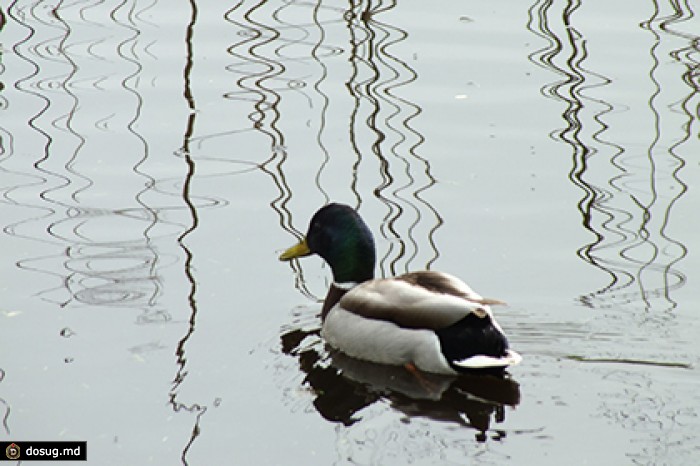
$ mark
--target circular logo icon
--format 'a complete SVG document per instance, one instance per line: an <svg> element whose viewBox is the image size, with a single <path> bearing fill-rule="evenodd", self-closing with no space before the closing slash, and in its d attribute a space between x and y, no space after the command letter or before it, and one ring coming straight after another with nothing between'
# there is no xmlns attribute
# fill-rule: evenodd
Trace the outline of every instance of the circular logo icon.
<svg viewBox="0 0 700 466"><path fill-rule="evenodd" d="M20 448L16 443L12 443L6 447L6 457L11 460L15 460L19 459L20 455Z"/></svg>

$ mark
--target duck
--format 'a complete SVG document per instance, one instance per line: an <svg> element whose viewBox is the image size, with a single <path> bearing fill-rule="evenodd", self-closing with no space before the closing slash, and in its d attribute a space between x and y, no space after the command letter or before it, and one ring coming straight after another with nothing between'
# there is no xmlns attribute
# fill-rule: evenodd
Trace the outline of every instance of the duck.
<svg viewBox="0 0 700 466"><path fill-rule="evenodd" d="M348 205L331 203L320 208L312 217L306 234L299 242L282 253L278 260L287 261L312 255L319 255L330 267L333 277L321 309L321 336L330 347L351 357L380 364L405 367L420 372L450 375L479 371L501 371L520 362L523 358L510 348L506 335L495 319L491 307L504 302L482 297L461 280L451 274L430 270L416 271L389 278L375 278L376 249L372 233L357 211Z"/></svg>

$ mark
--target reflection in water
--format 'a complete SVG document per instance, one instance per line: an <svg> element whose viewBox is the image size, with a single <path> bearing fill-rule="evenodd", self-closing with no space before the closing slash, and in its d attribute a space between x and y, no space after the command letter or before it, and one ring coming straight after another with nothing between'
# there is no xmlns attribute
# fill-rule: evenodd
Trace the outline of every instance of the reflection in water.
<svg viewBox="0 0 700 466"><path fill-rule="evenodd" d="M382 14L394 8L397 2L372 2L353 2L345 15L350 36L350 60L353 72L346 86L355 102L351 116L350 139L358 159L352 169L357 170L367 152L361 140L366 127L371 132L369 149L379 163L380 181L373 193L386 205L387 211L381 232L384 237L391 240L389 250L378 260L382 276L392 276L418 268L429 268L439 255L433 236L442 223L442 219L434 208L421 195L435 183L428 162L417 153L424 140L423 136L411 126L411 121L421 113L420 107L400 96L400 88L409 85L417 79L417 74L406 62L392 53L392 47L408 38L407 32L380 20ZM416 266L412 265L420 250L416 235L419 224L427 221L433 223L427 230L427 246L431 251L427 261ZM361 202L361 193L356 193L358 207ZM401 268L398 263L405 258L405 264Z"/></svg>
<svg viewBox="0 0 700 466"><path fill-rule="evenodd" d="M184 271L189 287L187 297L190 313L187 331L177 344L176 353L178 370L172 382L169 395L172 408L176 412L183 410L196 414L195 422L189 439L182 451L181 455L182 463L187 466L187 455L194 442L199 435L202 416L207 412L207 407L198 403L187 404L179 400L179 389L187 375L187 360L186 347L188 342L194 333L198 309L196 299L196 283L192 264L193 260L193 255L186 243L186 238L195 231L199 223L197 213L197 209L191 193L191 185L195 172L196 166L190 151L191 140L194 132L197 108L191 85L191 76L194 63L194 51L193 47L194 31L198 16L197 6L194 0L190 0L191 15L186 30L185 38L186 48L186 60L183 72L184 90L183 94L189 111L183 137L182 146L178 154L184 159L187 169L182 186L182 198L190 215L191 223L177 238L177 242L182 249L185 257L184 264Z"/></svg>
<svg viewBox="0 0 700 466"><path fill-rule="evenodd" d="M673 33L673 27L693 15L688 5L670 3L672 9L666 17L661 12L662 5L655 2L655 10L649 20L641 24L653 35L655 44L651 50L653 62L649 75L654 85L654 92L648 101L654 117L655 136L650 143L647 153L647 162L650 169L649 183L651 191L645 200L635 198L636 203L642 207L646 220L644 242L651 246L651 253L640 271L640 277L656 276L657 288L644 296L646 310L655 308L653 301L659 300L669 303L668 310L674 310L677 305L671 296L671 291L684 285L687 277L674 267L687 255L687 249L682 243L672 238L669 233L672 209L687 191L687 186L680 177L681 171L686 163L682 155L683 145L692 138L691 127L696 115L700 82L696 81L700 63L696 56L694 60L691 52L700 52L697 48L700 36ZM664 83L677 81L676 68L661 68L660 63L666 60L666 56L674 57L687 67L681 78L689 86L684 88L679 101L673 85L667 87ZM674 118L674 112L681 117L673 123L681 123L675 127L663 120ZM674 35L680 36L683 49L672 49L679 44L673 39ZM691 111L687 105L696 100L696 111ZM631 185L635 180L624 180ZM667 113L666 109L674 109Z"/></svg>
<svg viewBox="0 0 700 466"><path fill-rule="evenodd" d="M4 435L8 438L10 433L10 429L8 423L8 419L10 415L11 410L10 405L4 398L0 398L0 402L3 406L2 421L3 431L4 429ZM5 377L5 371L0 367L0 384Z"/></svg>
<svg viewBox="0 0 700 466"><path fill-rule="evenodd" d="M193 238L203 209L223 205L227 200L194 196L192 180L252 171L265 174L275 189L268 201L283 230L298 236L293 220L294 204L318 196L320 203L346 195L358 206L375 202L385 214L381 234L387 245L380 265L383 276L433 265L439 254L434 237L443 220L424 197L435 181L420 149L424 138L413 126L422 108L401 96L418 78L408 61L398 53L409 33L385 21L398 2L350 1L343 8L319 2L240 0L203 28L199 16L212 12L194 0L177 5L150 0L49 2L12 0L0 6L2 41L0 112L12 118L0 118L0 171L2 178L3 233L9 244L20 244L10 267L26 288L12 297L39 297L50 311L78 309L114 319L125 316L153 339L164 322L182 322L174 356L164 356L165 377L173 377L166 408L179 413L187 431L179 448L185 465L208 409L194 379L192 342L198 316ZM595 308L641 303L646 310L675 310L673 292L686 281L679 265L686 254L684 245L671 234L674 209L683 200L687 142L697 133L699 73L698 36L683 32L683 23L693 15L688 2L653 2L655 11L641 27L654 41L650 50L648 114L655 132L642 153L634 153L614 131L610 120L626 108L597 94L616 85L604 72L595 73L585 35L573 25L582 2L542 0L532 7L530 29L549 45L531 56L532 62L562 77L542 92L565 106L563 128L553 136L572 152L571 181L582 190L581 215L594 240L580 250L581 258L609 274L608 286L581 298ZM363 464L364 453L390 454L410 448L390 425L395 414L403 425L419 425L421 417L437 421L424 430L438 432L441 425L473 427L478 440L499 439L505 407L519 403L518 384L510 380L432 379L432 391L400 372L326 354L317 335L318 318L313 314L305 326L295 321L282 335L284 359L295 367L284 375L297 374L297 357L318 413L349 428L339 429L338 454ZM673 427L691 415L669 391L653 399L644 390L651 385L646 372L618 371L607 374L626 388L608 399L604 415L637 430L640 423ZM193 73L215 60L195 61L195 35L227 28L237 35L228 42L227 67L216 68L198 88ZM204 124L207 88L222 75L229 77L222 128ZM172 135L152 126L171 106L186 113ZM2 431L11 435L18 410L10 398L1 398ZM55 336L85 335L73 330L78 313L62 312ZM457 428L452 435L435 434L435 445L451 441L471 447L460 436L474 431ZM256 146L245 139L264 138L262 157L230 149ZM310 128L317 146L293 143L296 134ZM248 109L242 125L229 120L232 107ZM99 364L107 351L123 351L100 341L94 362ZM166 296L186 289L176 305L166 305ZM180 60L184 43L186 58L168 74L168 60ZM350 148L345 154L333 151L340 136ZM133 380L109 380L116 393ZM0 384L18 375L0 368ZM131 411L118 420L128 427L136 418ZM126 342L138 327L119 328ZM98 393L89 407L102 407L104 393ZM299 289L308 293L304 277L298 268ZM310 121L299 121L302 107L311 114ZM664 314L659 312L634 315L641 320ZM186 400L187 382L198 398ZM137 348L166 347L154 341ZM346 41L329 45L330 38L344 37ZM292 188L299 178L306 192ZM661 433L675 440L673 428ZM43 316L40 305L30 313ZM180 98L169 98L173 87ZM610 331L618 339L626 333ZM176 17L187 6L185 18ZM677 66L666 66L669 56Z"/></svg>
<svg viewBox="0 0 700 466"><path fill-rule="evenodd" d="M33 242L31 255L17 260L16 267L23 271L37 272L45 278L35 281L38 289L25 291L63 308L120 308L141 311L135 320L139 325L169 322L172 314L161 302L163 270L177 262L180 252L166 249L176 235L186 256L185 273L192 288L189 302L193 304L194 282L190 268L191 257L183 240L196 226L195 206L189 195L189 182L195 169L185 155L188 167L182 195L171 191L178 178L157 178L149 173L158 162L143 131L149 124L141 119L145 109L143 96L154 89L155 78L145 70L155 58L148 50L155 41L148 37L149 24L139 17L156 3L140 6L123 1L110 10L99 10L104 16L98 21L89 20L97 4L82 2L51 4L13 2L7 10L16 38L12 49L14 88L9 98L17 113L2 130L2 169L7 176L2 202L18 211L2 229L6 234ZM184 368L184 339L178 350L179 361ZM198 199L199 206L216 205L216 200ZM177 212L189 212L190 218L181 223ZM196 308L192 307L191 332Z"/></svg>
<svg viewBox="0 0 700 466"><path fill-rule="evenodd" d="M658 38L650 52L652 63L649 75L655 90L648 100L654 131L644 152L614 141L625 138L611 129L609 122L616 114L629 110L623 103L611 102L599 97L604 89L616 85L603 73L593 71L585 65L590 60L586 35L575 27L575 14L582 3L573 1L562 4L544 0L536 3L530 10L529 29L547 42L547 46L530 55L530 59L535 64L557 73L562 78L542 89L543 95L562 101L566 106L563 115L566 126L552 135L571 147L573 165L568 177L585 193L578 206L582 216L582 224L594 236L594 240L577 251L581 258L609 274L609 283L601 289L581 297L581 302L591 307L602 308L642 304L645 310L654 312L638 313L633 317L642 321L664 319L662 311L673 310L676 306L671 292L685 283L685 275L675 266L686 254L686 248L668 233L673 207L687 189L679 174L685 162L679 154L680 146L690 138L690 123L693 117L686 106L697 92L696 86L677 104L677 96L665 91L658 79L674 79L661 75L659 55L663 52L675 54L662 49L663 42L658 32L688 14L681 11L669 18L653 18L644 25ZM681 126L685 132L679 135L675 125L661 121L661 114L666 118L673 116L668 112L660 113L659 108L676 106L687 119Z"/></svg>
<svg viewBox="0 0 700 466"><path fill-rule="evenodd" d="M83 13L76 5L64 7L60 15L48 5L13 6L8 11L11 18L26 29L28 35L14 46L14 53L34 70L16 82L16 88L24 97L29 108L41 107L25 121L35 136L24 135L24 128L11 128L16 143L7 154L5 168L19 179L29 180L10 187L5 193L5 201L38 213L5 226L5 233L49 244L57 253L23 259L16 264L19 268L54 274L56 270L65 270L54 287L38 292L45 300L65 306L72 304L141 307L144 311L141 322L167 319L167 315L155 309L160 287L157 271L160 259L152 241L151 233L158 219L158 211L142 202L142 195L155 184L153 178L140 169L149 154L146 140L135 130L143 102L135 87L142 67L133 56L140 44L132 12L121 12L119 6L111 13L116 27L108 37L119 42L116 46L119 57L130 65L127 73L120 67L101 66L102 75L89 77L83 74L92 68L79 60L104 60L94 52L86 56L71 54L70 38L80 26L93 30L89 24L71 26L61 17ZM133 103L132 114L122 114L121 121L100 102L100 98L82 99L77 94L83 87L92 92L107 88L112 92L121 92L123 101ZM103 153L104 146L117 143L123 148L121 160L99 160L97 164L110 164L109 178L95 169L94 153ZM131 180L120 193L122 197L112 196L104 202L104 185L112 176L124 176ZM29 164L17 157L21 153L31 154L36 158ZM49 233L49 240L25 232L43 230ZM120 124L130 136L125 138L113 130ZM87 45L88 49L108 38L103 35ZM34 191L39 193L37 202L29 202Z"/></svg>
<svg viewBox="0 0 700 466"><path fill-rule="evenodd" d="M539 0L530 10L529 29L548 44L529 57L533 63L557 74L561 78L542 89L542 94L564 104L564 128L553 133L554 139L569 145L572 155L572 167L568 178L585 193L578 205L584 226L595 239L578 250L580 258L608 274L608 285L579 298L583 304L594 309L611 309L603 314L605 323L591 323L591 331L619 329L611 347L595 347L595 354L611 351L615 357L597 359L598 363L615 361L628 367L605 372L605 380L616 385L606 393L601 393L602 402L598 416L618 423L645 440L633 441L627 456L640 464L682 463L697 454L687 447L678 414L687 410L688 400L667 394L664 385L650 376L650 369L636 370L631 364L653 364L642 358L624 358L627 352L641 352L652 360L669 359L663 365L681 370L689 365L669 362L680 357L674 348L661 348L650 341L679 338L671 323L678 309L672 293L687 283L679 264L687 254L687 248L671 234L672 227L682 221L673 211L688 189L682 177L687 155L683 147L694 137L691 128L697 120L698 102L699 36L675 32L675 27L694 15L684 2L654 3L653 15L640 26L653 37L647 59L633 60L640 69L636 76L647 76L651 93L644 97L642 108L632 112L627 93L610 91L626 84L622 78L612 79L601 69L616 62L597 61L584 31L576 28L576 15L583 4L579 1L557 2L550 0ZM645 146L627 142L639 140L641 134L648 134ZM647 89L636 82L633 89ZM669 64L669 56L678 62Z"/></svg>
<svg viewBox="0 0 700 466"><path fill-rule="evenodd" d="M285 135L280 128L282 94L286 93L303 94L306 83L303 77L293 77L287 66L310 61L311 55L304 58L288 55L297 46L313 47L315 51L320 46L309 42L308 26L287 23L281 19L290 10L309 10L310 4L283 3L279 5L262 1L247 2L243 0L226 12L225 19L235 26L241 39L228 48L228 52L236 61L225 68L236 76L235 90L227 92L224 97L234 102L246 103L246 107L252 104L252 110L247 116L254 129L268 140L270 152L267 158L257 163L257 168L270 177L279 194L269 204L277 214L281 227L299 238L301 234L292 224L291 214L287 206L293 194L281 169L288 159ZM313 296L306 288L301 271L297 264L292 264L297 274L297 287L307 296Z"/></svg>
<svg viewBox="0 0 700 466"><path fill-rule="evenodd" d="M423 380L419 379L402 367L384 366L354 359L337 352L333 353L330 359L323 353L318 329L305 329L295 328L282 335L281 340L282 352L297 358L301 369L306 375L303 381L312 391L315 397L313 403L314 407L325 419L349 426L359 421L361 417L358 413L377 401L388 401L393 409L404 413L410 417L423 417L464 426L469 426L477 430L476 440L485 441L493 420L499 424L505 420L505 406L515 407L520 401L519 384L507 377L468 375L456 377L422 374ZM494 439L502 439L506 434L501 430L495 430Z"/></svg>

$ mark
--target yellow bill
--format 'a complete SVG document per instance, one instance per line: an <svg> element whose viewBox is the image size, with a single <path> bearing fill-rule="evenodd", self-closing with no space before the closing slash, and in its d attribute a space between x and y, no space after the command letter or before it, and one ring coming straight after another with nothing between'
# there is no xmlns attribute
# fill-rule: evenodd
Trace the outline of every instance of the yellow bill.
<svg viewBox="0 0 700 466"><path fill-rule="evenodd" d="M288 261L295 258L307 256L312 253L309 248L305 238L302 241L286 250L279 256L279 260L284 261Z"/></svg>

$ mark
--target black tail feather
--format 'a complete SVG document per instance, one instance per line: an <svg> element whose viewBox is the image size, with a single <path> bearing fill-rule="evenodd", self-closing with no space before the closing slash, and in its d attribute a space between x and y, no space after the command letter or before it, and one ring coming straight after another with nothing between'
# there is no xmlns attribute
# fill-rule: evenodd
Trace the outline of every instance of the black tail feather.
<svg viewBox="0 0 700 466"><path fill-rule="evenodd" d="M505 335L494 325L490 316L481 318L473 314L469 315L448 327L436 331L441 345L442 352L453 368L463 370L463 368L454 365L452 361L459 361L477 355L483 355L495 357L505 356L509 346Z"/></svg>

